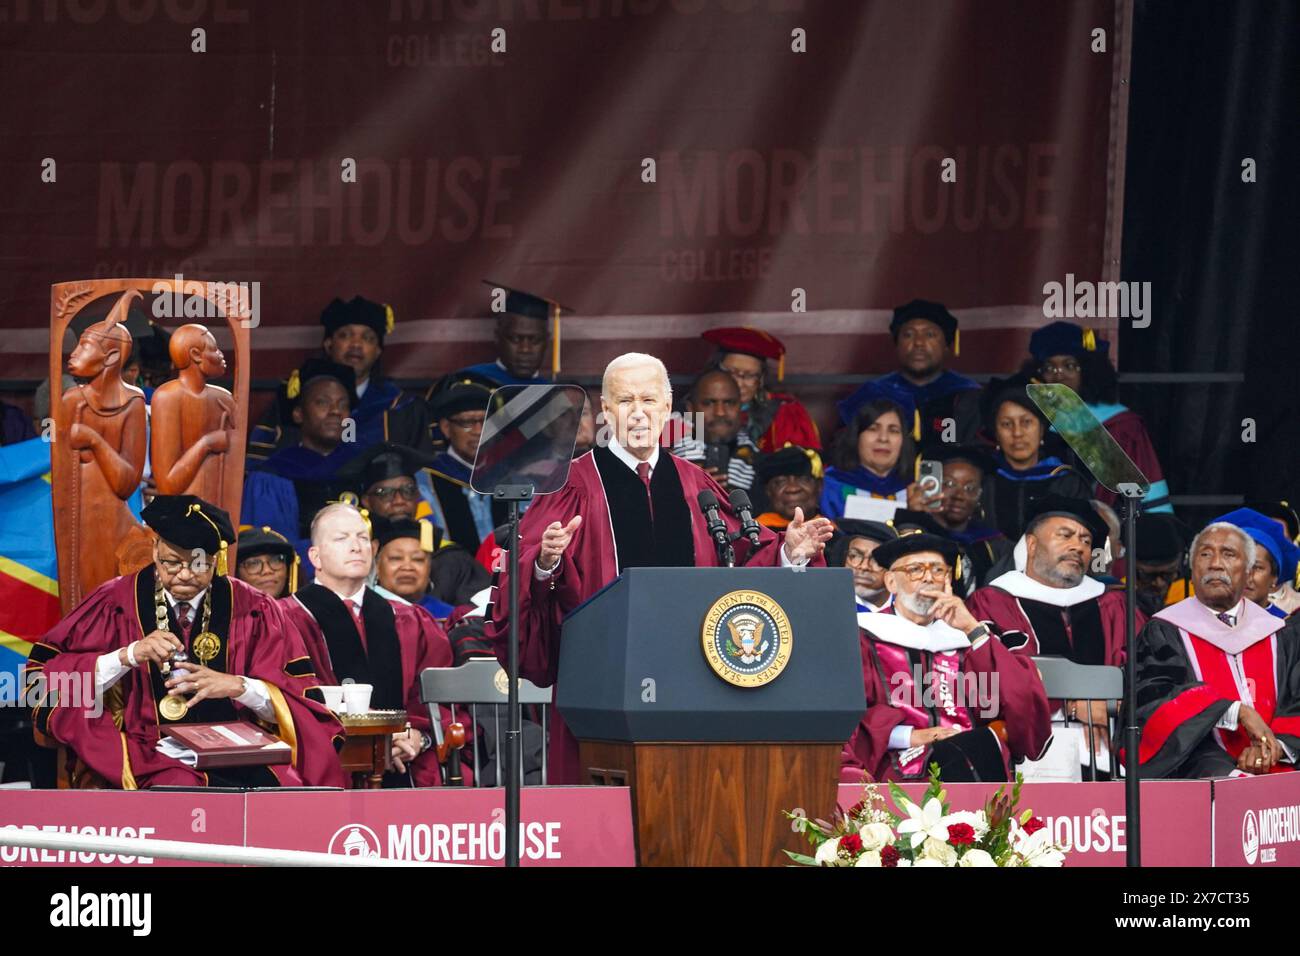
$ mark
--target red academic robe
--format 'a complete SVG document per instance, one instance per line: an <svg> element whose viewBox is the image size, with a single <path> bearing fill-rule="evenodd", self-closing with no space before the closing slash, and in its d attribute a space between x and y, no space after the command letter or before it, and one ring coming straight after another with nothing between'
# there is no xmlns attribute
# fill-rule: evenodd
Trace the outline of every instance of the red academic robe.
<svg viewBox="0 0 1300 956"><path fill-rule="evenodd" d="M343 786L344 781L334 744L344 739L340 723L328 709L305 695L318 682L302 643L287 626L277 603L242 581L217 575L212 582L212 615L208 628L220 638L220 655L209 663L211 668L265 682L276 716L271 730L294 749L292 763L268 768L267 785ZM32 715L38 729L72 748L80 759L112 786L130 790L158 785L207 786L209 775L156 752L164 720L157 709L162 679L155 666L147 663L129 670L105 695L108 702L98 715L88 714L83 706L35 706ZM32 648L28 669L43 671L49 688L72 680L92 689L98 656L125 647L155 630L153 565L102 584ZM233 719L257 722L254 714L232 701L202 701L186 718L186 723ZM113 703L120 698L120 725L115 720Z"/></svg>
<svg viewBox="0 0 1300 956"><path fill-rule="evenodd" d="M1030 656L1049 655L1065 656L1080 663L1123 666L1126 657L1125 646L1126 606L1124 592L1102 591L1098 596L1069 603L1065 596L1050 603L1016 595L998 585L1005 575L986 586L977 589L966 602L973 617L990 622L1007 635L1008 644L1014 652ZM1147 619L1139 609L1135 626L1140 630ZM1075 590L1047 588L1047 592Z"/></svg>
<svg viewBox="0 0 1300 956"><path fill-rule="evenodd" d="M1236 760L1251 742L1240 726L1234 731L1216 727L1234 701L1242 701L1254 708L1293 755L1300 755L1300 629L1246 600L1236 627L1229 627L1194 596L1158 612L1141 632L1137 644L1137 703L1142 732L1138 754L1143 776L1192 778L1237 775ZM1271 772L1294 771L1294 763L1278 763Z"/></svg>
<svg viewBox="0 0 1300 956"><path fill-rule="evenodd" d="M557 493L535 499L520 522L520 675L543 688L557 683L561 630L564 616L619 576L620 571L608 500L591 451L573 461L567 484ZM674 467L688 507L695 566L718 567L715 549L695 500L701 490L710 489L722 505L720 512L730 532L738 530L740 524L728 508L726 492L698 466L677 458L661 447L657 468ZM577 743L556 708L551 725L548 783L558 784L581 782ZM553 520L566 524L576 515L582 515L581 522L554 575L541 581L533 575L543 532ZM508 652L508 572L503 572L494 596L493 617L487 632L496 644L498 660L505 666ZM735 543L737 565L778 566L785 536L760 526L761 547L749 563L749 543L742 539ZM824 559L819 555L810 565L824 566Z"/></svg>
<svg viewBox="0 0 1300 956"><path fill-rule="evenodd" d="M387 604L392 608L400 658L400 683L403 705L412 728L432 735L428 708L421 700L420 674L427 667L452 667L452 652L446 635L426 610L390 599ZM298 598L292 595L279 600L286 620L304 643L319 679L316 683L332 686L340 683L342 679L357 676L347 673L337 673L320 623ZM435 747L420 754L410 766L411 782L417 787L441 786L442 782ZM450 714L444 709L443 728L451 722ZM470 776L467 768L464 775L468 783Z"/></svg>
<svg viewBox="0 0 1300 956"><path fill-rule="evenodd" d="M841 754L841 778L856 783L866 772L873 781L919 779L927 776L931 748L890 749L890 736L899 725L920 728L943 726L965 731L984 728L996 720L1005 724L1006 742L1002 745L1004 774L1009 763L1040 757L1051 735L1050 711L1043 685L1031 660L1008 650L993 633L973 650L963 635L950 627L910 628L900 637L898 625L878 626L901 620L890 606L881 612L858 614L867 709ZM926 686L917 688L915 682L919 672Z"/></svg>
<svg viewBox="0 0 1300 956"><path fill-rule="evenodd" d="M795 445L820 451L822 447L819 431L803 404L792 395L785 393L769 393L768 400L779 404L768 429L758 438L759 450L764 453L773 453L789 445Z"/></svg>

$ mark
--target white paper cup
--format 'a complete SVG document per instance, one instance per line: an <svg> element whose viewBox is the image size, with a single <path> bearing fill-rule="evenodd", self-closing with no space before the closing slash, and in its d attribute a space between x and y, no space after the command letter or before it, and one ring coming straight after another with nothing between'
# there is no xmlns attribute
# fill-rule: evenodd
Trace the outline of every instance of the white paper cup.
<svg viewBox="0 0 1300 956"><path fill-rule="evenodd" d="M370 709L370 704L373 688L372 684L347 684L342 687L344 705L347 714L366 714Z"/></svg>
<svg viewBox="0 0 1300 956"><path fill-rule="evenodd" d="M344 688L341 686L321 686L320 689L324 696L326 706L331 710L337 713L342 713L346 712L344 706Z"/></svg>

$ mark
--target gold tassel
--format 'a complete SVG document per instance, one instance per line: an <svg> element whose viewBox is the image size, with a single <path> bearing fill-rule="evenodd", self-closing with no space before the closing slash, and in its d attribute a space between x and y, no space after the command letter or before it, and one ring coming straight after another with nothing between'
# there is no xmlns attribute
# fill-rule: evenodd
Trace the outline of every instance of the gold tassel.
<svg viewBox="0 0 1300 956"><path fill-rule="evenodd" d="M812 471L812 477L819 479L823 477L824 470L822 461L819 454L815 450L806 448L802 450L809 459Z"/></svg>
<svg viewBox="0 0 1300 956"><path fill-rule="evenodd" d="M420 520L420 545L423 550L431 554L434 550L433 535L433 529L431 523L425 520Z"/></svg>
<svg viewBox="0 0 1300 956"><path fill-rule="evenodd" d="M921 419L919 409L914 409L914 422L912 432L913 441L921 441Z"/></svg>
<svg viewBox="0 0 1300 956"><path fill-rule="evenodd" d="M957 554L955 559L954 566L954 580L960 580L962 576L962 568L961 555Z"/></svg>
<svg viewBox="0 0 1300 956"><path fill-rule="evenodd" d="M288 590L290 595L297 592L298 588L298 582L300 558L295 550L293 560L289 568L288 583Z"/></svg>
<svg viewBox="0 0 1300 956"><path fill-rule="evenodd" d="M960 355L960 329L956 329L954 333L953 353L955 357Z"/></svg>
<svg viewBox="0 0 1300 956"><path fill-rule="evenodd" d="M785 364L785 355L783 351L778 358L778 371L777 369L778 382L782 382L784 378Z"/></svg>
<svg viewBox="0 0 1300 956"><path fill-rule="evenodd" d="M385 333L387 334L392 333L395 326L395 317L391 305L385 304Z"/></svg>
<svg viewBox="0 0 1300 956"><path fill-rule="evenodd" d="M1090 328L1084 328L1082 335L1082 345L1084 350L1088 352L1094 352L1096 349L1096 336L1094 330Z"/></svg>
<svg viewBox="0 0 1300 956"><path fill-rule="evenodd" d="M294 369L291 373L286 384L286 397L291 400L295 399L299 396L301 389L300 375L298 369Z"/></svg>
<svg viewBox="0 0 1300 956"><path fill-rule="evenodd" d="M186 513L187 517L192 514L197 514L205 520L217 534L219 544L217 556L215 560L215 574L223 577L228 575L228 563L227 559L228 549L228 544L222 536L214 521L204 513L200 505L196 503L189 506Z"/></svg>
<svg viewBox="0 0 1300 956"><path fill-rule="evenodd" d="M550 303L553 324L552 335L553 344L552 365L552 378L558 377L560 369L561 323L560 316L561 312L560 307L557 303Z"/></svg>

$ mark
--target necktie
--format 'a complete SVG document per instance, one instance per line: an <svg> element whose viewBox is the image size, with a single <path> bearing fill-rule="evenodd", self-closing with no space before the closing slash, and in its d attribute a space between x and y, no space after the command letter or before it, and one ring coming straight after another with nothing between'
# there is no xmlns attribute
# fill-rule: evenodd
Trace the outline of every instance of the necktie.
<svg viewBox="0 0 1300 956"><path fill-rule="evenodd" d="M174 608L178 624L179 635L184 643L188 644L189 630L193 609L189 603L185 602L178 602Z"/></svg>
<svg viewBox="0 0 1300 956"><path fill-rule="evenodd" d="M650 511L650 516L653 522L653 503L650 488L650 475L651 467L649 463L644 461L637 464L637 473L646 489L647 499Z"/></svg>
<svg viewBox="0 0 1300 956"><path fill-rule="evenodd" d="M349 599L344 602L347 606L352 615L357 631L364 649L368 650L367 640L365 627L361 612L361 606L356 602Z"/></svg>
<svg viewBox="0 0 1300 956"><path fill-rule="evenodd" d="M1230 627L1235 627L1235 615L1228 612L1219 612L1216 616L1225 624Z"/></svg>

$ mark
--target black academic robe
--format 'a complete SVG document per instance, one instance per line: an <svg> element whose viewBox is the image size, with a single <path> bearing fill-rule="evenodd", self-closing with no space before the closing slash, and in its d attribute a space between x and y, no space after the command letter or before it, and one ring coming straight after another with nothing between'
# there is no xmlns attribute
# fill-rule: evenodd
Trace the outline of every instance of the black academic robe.
<svg viewBox="0 0 1300 956"><path fill-rule="evenodd" d="M1136 653L1138 715L1142 728L1139 757L1143 777L1195 778L1225 776L1237 770L1236 760L1251 741L1242 729L1228 731L1216 726L1234 701L1244 701L1254 708L1291 753L1300 757L1300 627L1276 618L1247 600L1238 626L1229 628L1194 596L1158 612L1138 635ZM1294 763L1278 763L1273 772L1294 770Z"/></svg>

